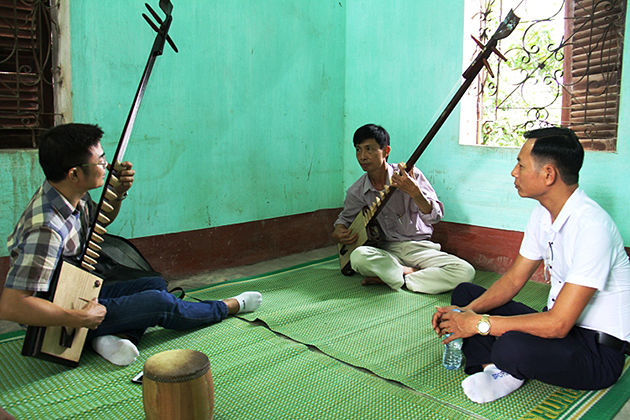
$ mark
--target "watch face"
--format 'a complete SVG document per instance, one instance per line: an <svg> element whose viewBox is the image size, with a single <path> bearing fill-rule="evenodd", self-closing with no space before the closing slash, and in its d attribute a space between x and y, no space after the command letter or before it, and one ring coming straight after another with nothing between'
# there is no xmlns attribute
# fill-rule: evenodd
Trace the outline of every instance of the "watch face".
<svg viewBox="0 0 630 420"><path fill-rule="evenodd" d="M477 328L481 334L484 334L489 332L490 326L489 322L486 320L481 320L478 324Z"/></svg>

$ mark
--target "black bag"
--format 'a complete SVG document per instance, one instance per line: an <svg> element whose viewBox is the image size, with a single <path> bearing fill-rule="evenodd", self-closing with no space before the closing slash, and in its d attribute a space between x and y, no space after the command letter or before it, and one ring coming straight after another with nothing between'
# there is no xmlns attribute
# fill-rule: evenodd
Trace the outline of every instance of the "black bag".
<svg viewBox="0 0 630 420"><path fill-rule="evenodd" d="M160 272L156 272L135 246L128 240L119 236L108 234L104 234L104 242L100 243L101 249L94 273L103 279L107 283L130 280L145 277L161 276Z"/></svg>

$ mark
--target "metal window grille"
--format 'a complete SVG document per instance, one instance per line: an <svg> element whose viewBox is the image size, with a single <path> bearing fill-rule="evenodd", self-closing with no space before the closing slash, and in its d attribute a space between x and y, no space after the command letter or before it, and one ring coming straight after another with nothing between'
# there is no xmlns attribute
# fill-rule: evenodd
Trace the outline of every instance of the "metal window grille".
<svg viewBox="0 0 630 420"><path fill-rule="evenodd" d="M519 29L520 37L507 38L500 47L508 58L507 62L493 61L496 78L491 78L483 71L479 78L477 105L477 142L481 144L494 144L504 138L522 139L522 132L534 128L560 124L572 128L588 150L616 151L621 70L626 8L626 0L567 0L559 2L552 14L522 21ZM481 1L478 15L480 38L485 40L507 11L503 1L488 0ZM546 32L545 26L558 19L565 30L555 39ZM518 145L508 141L507 145Z"/></svg>
<svg viewBox="0 0 630 420"><path fill-rule="evenodd" d="M48 0L0 0L0 148L32 148L36 146L36 138L42 131L53 126L54 120L52 75L50 6Z"/></svg>

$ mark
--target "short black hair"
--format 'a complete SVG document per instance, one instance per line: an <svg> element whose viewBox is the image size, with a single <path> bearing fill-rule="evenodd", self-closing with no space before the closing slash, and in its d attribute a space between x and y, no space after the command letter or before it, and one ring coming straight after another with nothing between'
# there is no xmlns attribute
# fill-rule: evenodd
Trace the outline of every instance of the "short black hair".
<svg viewBox="0 0 630 420"><path fill-rule="evenodd" d="M378 125L372 124L367 124L358 128L355 132L353 138L353 143L355 147L365 140L374 138L379 145L380 149L384 149L386 146L390 145L390 137L387 131L382 127Z"/></svg>
<svg viewBox="0 0 630 420"><path fill-rule="evenodd" d="M584 151L583 147L574 131L568 128L560 127L547 127L528 131L524 133L524 137L530 139L535 139L531 152L532 156L540 163L544 163L550 161L557 167L563 182L568 185L573 185L578 183L579 177L579 171L582 167L584 156Z"/></svg>
<svg viewBox="0 0 630 420"><path fill-rule="evenodd" d="M71 123L57 126L46 131L39 139L39 161L47 180L54 182L58 182L64 179L68 170L74 167L87 163L91 155L90 148L98 144L104 132L97 125L87 124Z"/></svg>

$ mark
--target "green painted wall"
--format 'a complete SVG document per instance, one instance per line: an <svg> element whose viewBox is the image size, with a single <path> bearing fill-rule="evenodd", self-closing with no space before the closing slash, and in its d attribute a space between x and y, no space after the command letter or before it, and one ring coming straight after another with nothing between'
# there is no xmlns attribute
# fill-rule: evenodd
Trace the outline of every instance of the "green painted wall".
<svg viewBox="0 0 630 420"><path fill-rule="evenodd" d="M155 66L126 156L137 168L136 183L112 231L131 238L212 227L342 206L345 189L360 175L350 138L355 129L366 122L380 123L391 132L393 144L392 161L406 161L461 81L463 0L436 3L428 0L369 1L365 0L270 0L262 1L174 0L174 22L170 32L181 52L175 55L168 47ZM71 48L74 121L99 123L107 133L103 142L106 152L112 156L155 35L142 20L143 2L123 0L71 0ZM517 198L510 174L518 151L511 149L492 149L458 145L459 116L456 110L417 164L427 174L445 204L447 221L522 231L534 201ZM625 181L630 151L625 140L629 137L628 100L621 102L618 153L587 153L581 184L617 221L627 246L630 242L630 222L624 218L630 190ZM34 151L0 151L0 238L3 242L43 177ZM630 97L630 84L622 82L623 98ZM623 80L630 80L626 65ZM0 256L8 255L3 244Z"/></svg>
<svg viewBox="0 0 630 420"><path fill-rule="evenodd" d="M128 237L136 237L206 228L337 207L344 196L341 187L344 84L344 57L345 9L336 1L213 1L174 0L171 36L181 51L177 55L169 48L157 59L125 158L133 162L138 176L112 231ZM106 131L102 146L112 157L155 36L140 14L146 11L143 1L115 0L72 0L70 4L73 102L74 122L96 122ZM2 255L8 255L3 242L43 177L34 152L0 152L0 165L8 170L1 175L0 187ZM149 1L156 10L158 1Z"/></svg>
<svg viewBox="0 0 630 420"><path fill-rule="evenodd" d="M340 152L337 139L343 127L343 51L344 11L336 2L252 1L175 1L171 36L182 52L175 54L167 48L154 69L127 154L138 170L137 186L118 226L127 235L140 236L197 229L294 214L337 205L341 194L331 192L330 185L337 184L341 171ZM100 121L108 134L112 152L148 54L154 35L140 17L144 3L119 0L73 2L71 11L74 108L76 121Z"/></svg>

